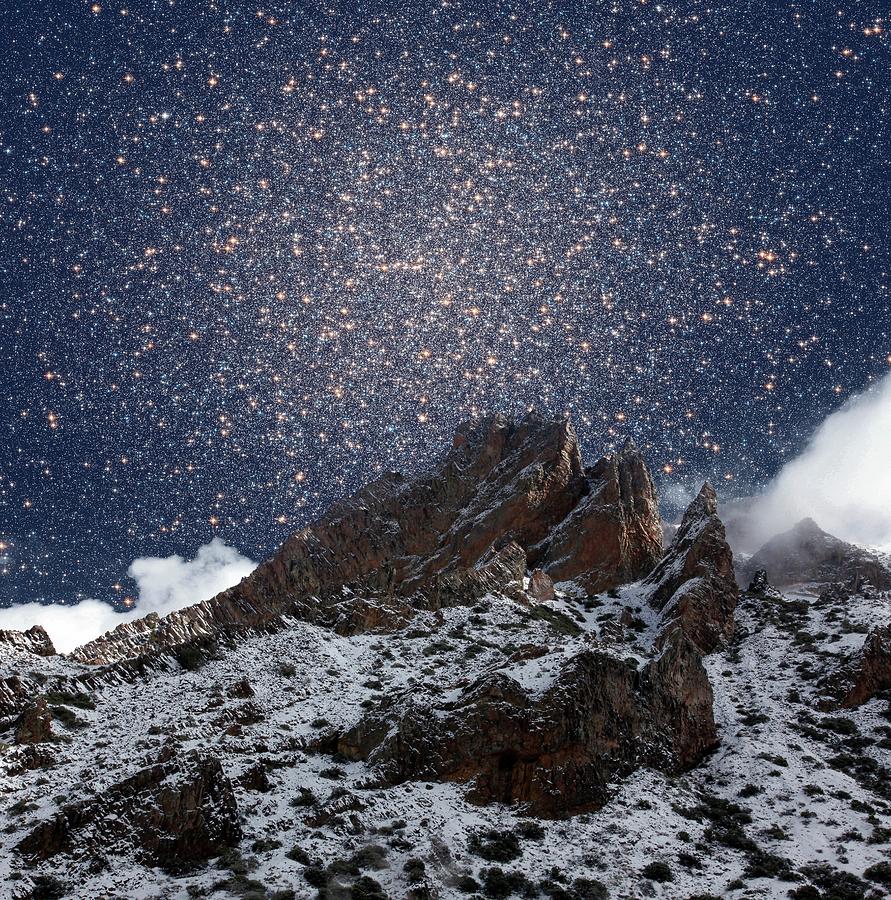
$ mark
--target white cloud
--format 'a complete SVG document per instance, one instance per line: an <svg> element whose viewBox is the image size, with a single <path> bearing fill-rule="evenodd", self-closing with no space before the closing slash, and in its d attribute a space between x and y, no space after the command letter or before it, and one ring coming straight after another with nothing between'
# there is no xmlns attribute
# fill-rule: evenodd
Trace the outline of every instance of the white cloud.
<svg viewBox="0 0 891 900"><path fill-rule="evenodd" d="M153 611L163 615L209 598L235 584L252 571L258 565L215 537L210 543L199 548L193 560L186 560L181 556L137 558L127 571L138 585L138 601L133 609L125 613L119 613L106 603L89 598L71 606L26 603L0 610L0 629L24 630L38 623L46 629L58 651L68 652L123 623L143 616Z"/></svg>
<svg viewBox="0 0 891 900"><path fill-rule="evenodd" d="M761 541L807 517L813 518L821 528L845 540L884 549L891 549L891 374L872 389L852 399L822 423L803 452L784 467L753 507L751 527Z"/></svg>

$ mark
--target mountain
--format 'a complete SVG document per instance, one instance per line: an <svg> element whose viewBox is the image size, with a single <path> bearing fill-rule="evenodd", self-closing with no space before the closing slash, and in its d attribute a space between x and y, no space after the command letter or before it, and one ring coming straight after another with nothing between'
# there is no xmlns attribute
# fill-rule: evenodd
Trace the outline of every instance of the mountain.
<svg viewBox="0 0 891 900"><path fill-rule="evenodd" d="M447 453L417 477L388 473L295 534L240 584L186 610L127 623L66 656L56 654L43 629L0 633L0 893L14 898L65 897L437 898L468 897L880 897L888 889L891 828L891 600L875 583L805 584L781 593L761 570L750 589L740 592L715 490L705 484L664 550L656 490L644 458L633 442L585 467L571 424L531 415L516 421L497 415L460 426Z"/></svg>
<svg viewBox="0 0 891 900"><path fill-rule="evenodd" d="M750 578L759 570L764 570L773 583L782 586L812 582L867 582L879 590L891 590L891 562L887 555L845 542L825 532L809 517L799 522L791 529L774 537L765 544L747 561L743 575Z"/></svg>

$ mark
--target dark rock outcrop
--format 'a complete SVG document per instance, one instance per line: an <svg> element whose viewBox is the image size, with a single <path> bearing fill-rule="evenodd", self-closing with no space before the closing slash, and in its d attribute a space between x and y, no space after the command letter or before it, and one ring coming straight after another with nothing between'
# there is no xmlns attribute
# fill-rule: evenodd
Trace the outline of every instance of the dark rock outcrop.
<svg viewBox="0 0 891 900"><path fill-rule="evenodd" d="M50 740L52 736L52 714L44 698L39 697L27 705L21 713L15 723L15 743L20 744L32 744L43 743Z"/></svg>
<svg viewBox="0 0 891 900"><path fill-rule="evenodd" d="M802 583L868 582L881 591L891 589L891 567L882 555L845 542L825 532L811 519L807 518L799 522L791 529L771 539L758 550L745 566L745 574L750 576L760 569L766 570L771 583L780 586Z"/></svg>
<svg viewBox="0 0 891 900"><path fill-rule="evenodd" d="M504 671L484 676L465 690L457 700L438 704L435 698L407 696L392 709L367 715L355 728L339 737L336 750L350 758L369 761L382 784L393 784L416 779L438 779L470 784L469 799L479 803L499 802L525 804L536 815L555 817L600 807L609 797L608 785L643 764L677 773L696 763L718 743L712 712L712 691L697 649L680 631L670 636L661 654L643 668L601 650L584 649L567 659L556 681L539 695L528 691Z"/></svg>
<svg viewBox="0 0 891 900"><path fill-rule="evenodd" d="M655 487L644 460L632 441L628 440L620 452L607 455L585 472L585 496L572 511L554 530L541 550L540 566L555 581L575 579L589 591L595 593L636 580L650 571L662 555L662 529Z"/></svg>
<svg viewBox="0 0 891 900"><path fill-rule="evenodd" d="M0 647L7 647L17 651L46 657L55 655L56 651L50 637L42 626L36 625L25 631L9 630L0 629Z"/></svg>
<svg viewBox="0 0 891 900"><path fill-rule="evenodd" d="M360 627L363 618L375 621L378 609L397 607L410 616L412 607L436 608L460 602L479 591L469 583L499 551L514 544L514 561L501 559L510 567L520 557L563 578L578 573L594 586L611 586L649 569L662 547L653 485L641 456L631 444L584 472L575 433L566 420L550 421L531 414L517 422L498 415L459 426L451 450L439 467L412 480L391 472L364 488L350 499L334 504L325 517L290 537L279 550L240 584L207 601L164 617L125 624L71 654L81 662L99 664L156 653L211 636L275 627L284 615L321 623L331 618L331 610L350 595L370 599L371 607L348 627Z"/></svg>
<svg viewBox="0 0 891 900"><path fill-rule="evenodd" d="M668 551L646 580L651 589L649 599L651 605L662 613L664 623L659 640L664 641L667 634L679 627L704 653L711 652L732 634L734 623L733 617L739 593L734 574L732 550L726 540L724 527L717 513L717 497L712 486L707 481L686 511L680 526Z"/></svg>
<svg viewBox="0 0 891 900"><path fill-rule="evenodd" d="M174 756L142 770L94 798L67 804L54 816L38 825L16 846L20 853L36 861L47 859L80 846L95 852L97 848L108 851L114 848L131 847L137 850L143 863L177 870L189 864L213 857L240 840L241 835L233 788L215 757L194 751L183 756Z"/></svg>
<svg viewBox="0 0 891 900"><path fill-rule="evenodd" d="M861 648L849 658L833 673L821 683L825 699L821 705L825 708L838 707L853 708L867 702L882 691L891 689L891 625L873 628L867 635Z"/></svg>

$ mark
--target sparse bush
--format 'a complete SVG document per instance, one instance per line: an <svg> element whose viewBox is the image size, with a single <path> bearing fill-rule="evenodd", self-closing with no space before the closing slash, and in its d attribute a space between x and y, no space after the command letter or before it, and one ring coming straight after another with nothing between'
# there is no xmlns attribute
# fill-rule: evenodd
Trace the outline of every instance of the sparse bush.
<svg viewBox="0 0 891 900"><path fill-rule="evenodd" d="M534 820L524 820L518 823L516 830L520 837L531 840L542 840L545 836L545 830L541 824Z"/></svg>
<svg viewBox="0 0 891 900"><path fill-rule="evenodd" d="M891 862L883 861L870 866L866 869L863 874L869 880L887 887L891 888Z"/></svg>
<svg viewBox="0 0 891 900"><path fill-rule="evenodd" d="M251 846L251 850L256 853L265 852L280 848L283 844L280 840L273 838L261 838L254 841Z"/></svg>
<svg viewBox="0 0 891 900"><path fill-rule="evenodd" d="M205 661L205 655L199 648L187 645L178 649L175 655L176 660L183 669L187 671L194 671L201 667Z"/></svg>
<svg viewBox="0 0 891 900"><path fill-rule="evenodd" d="M673 873L669 865L663 861L653 861L645 866L641 874L646 878L655 882L664 883L673 881Z"/></svg>
<svg viewBox="0 0 891 900"><path fill-rule="evenodd" d="M297 844L286 853L287 858L300 864L306 866L310 866L312 861L308 853Z"/></svg>
<svg viewBox="0 0 891 900"><path fill-rule="evenodd" d="M69 887L65 882L53 875L34 875L32 878L32 888L28 895L29 900L57 900L68 895L69 891Z"/></svg>
<svg viewBox="0 0 891 900"><path fill-rule="evenodd" d="M85 710L92 710L96 708L93 700L88 694L81 692L77 692L55 691L44 694L46 702L50 705L60 705L71 706Z"/></svg>
<svg viewBox="0 0 891 900"><path fill-rule="evenodd" d="M404 864L403 869L409 882L415 884L422 881L424 877L426 869L424 862L420 859L412 857L408 859Z"/></svg>
<svg viewBox="0 0 891 900"><path fill-rule="evenodd" d="M473 894L479 891L481 887L480 883L470 874L464 874L457 877L454 883L456 888L464 894Z"/></svg>
<svg viewBox="0 0 891 900"><path fill-rule="evenodd" d="M507 832L504 833L491 829L486 831L472 834L468 842L468 846L471 852L486 860L494 862L509 862L520 857L522 853L518 838L515 834Z"/></svg>
<svg viewBox="0 0 891 900"><path fill-rule="evenodd" d="M382 846L374 844L369 844L356 851L350 861L361 869L368 869L381 870L387 868L389 864L386 859L387 855L387 850Z"/></svg>
<svg viewBox="0 0 891 900"><path fill-rule="evenodd" d="M522 872L506 872L497 866L482 871L481 875L483 880L482 892L485 897L500 900L515 894L528 897L534 897L538 895L537 889Z"/></svg>
<svg viewBox="0 0 891 900"><path fill-rule="evenodd" d="M380 883L368 876L362 876L353 883L350 894L352 900L388 900L387 896L384 892Z"/></svg>
<svg viewBox="0 0 891 900"><path fill-rule="evenodd" d="M856 723L852 720L843 716L828 716L819 722L819 727L823 729L828 730L840 735L848 736L857 734L859 729Z"/></svg>

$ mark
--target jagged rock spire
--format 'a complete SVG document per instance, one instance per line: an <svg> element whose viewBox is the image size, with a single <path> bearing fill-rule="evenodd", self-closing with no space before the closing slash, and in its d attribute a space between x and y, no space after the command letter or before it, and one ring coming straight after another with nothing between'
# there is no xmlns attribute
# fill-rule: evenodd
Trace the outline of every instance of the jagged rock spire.
<svg viewBox="0 0 891 900"><path fill-rule="evenodd" d="M710 652L732 633L734 612L739 592L734 576L732 550L727 542L724 526L718 515L717 495L711 484L706 481L685 512L680 526L668 551L646 580L651 587L649 603L663 613L663 636L680 627L703 652Z"/></svg>

